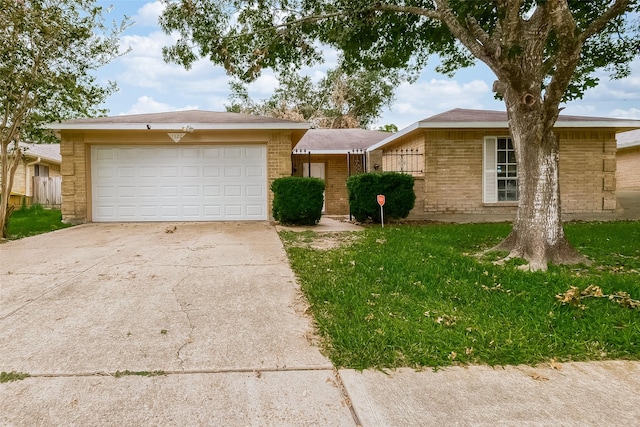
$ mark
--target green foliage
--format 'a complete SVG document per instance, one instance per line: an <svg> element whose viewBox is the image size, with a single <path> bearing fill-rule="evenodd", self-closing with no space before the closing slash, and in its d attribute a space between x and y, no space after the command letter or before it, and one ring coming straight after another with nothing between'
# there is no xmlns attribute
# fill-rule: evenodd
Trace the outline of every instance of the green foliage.
<svg viewBox="0 0 640 427"><path fill-rule="evenodd" d="M510 224L414 225L368 228L361 232L335 236L335 245L328 244L326 235L315 233L281 233L291 264L308 299L326 352L336 366L356 369L439 366L455 364L478 364L501 365L536 364L551 361L579 361L613 359L640 360L640 311L637 305L640 298L640 222L619 222L615 223L569 223L565 228L572 244L583 249L592 261L590 266L553 266L546 272L523 272L514 264L500 266L475 254L493 246L509 233ZM322 240L321 249L314 249L314 241Z"/></svg>
<svg viewBox="0 0 640 427"><path fill-rule="evenodd" d="M398 73L386 71L369 71L362 69L346 73L338 67L330 71L316 85L309 76L302 76L288 72L280 73L278 77L279 84L270 98L256 101L250 98L246 85L240 81L230 82L232 92L230 96L231 105L226 106L227 111L309 122L316 128L368 128L378 116L383 106L389 106L393 98L395 89L401 79Z"/></svg>
<svg viewBox="0 0 640 427"><path fill-rule="evenodd" d="M111 27L104 24L102 7L96 6L94 0L0 0L0 21L3 27L0 33L0 44L2 51L0 58L0 113L0 143L2 150L0 161L2 165L0 194L10 194L9 185L20 161L19 140L29 140L41 142L54 140L55 136L44 128L44 124L72 118L89 117L104 114L105 110L98 107L115 89L115 84L110 82L105 87L97 82L92 72L120 55L118 35L128 26L126 16L121 24ZM7 200L0 205L0 229L4 230L4 224L7 218Z"/></svg>
<svg viewBox="0 0 640 427"><path fill-rule="evenodd" d="M167 374L163 371L159 370L155 371L133 371L126 370L122 371L116 371L113 376L116 378L120 378L124 376L138 376L147 377L162 376Z"/></svg>
<svg viewBox="0 0 640 427"><path fill-rule="evenodd" d="M46 209L39 205L35 205L31 207L14 211L10 218L7 229L7 238L13 240L25 237L49 232L63 228L69 227L72 225L62 223L61 211L57 209Z"/></svg>
<svg viewBox="0 0 640 427"><path fill-rule="evenodd" d="M397 125L393 124L386 124L384 125L379 127L378 130L379 131L394 133L398 132L398 128Z"/></svg>
<svg viewBox="0 0 640 427"><path fill-rule="evenodd" d="M558 10L564 3L535 1L511 2L452 0L436 7L434 2L419 2L410 6L395 2L348 1L344 0L270 3L254 0L243 1L219 0L164 1L168 4L159 22L167 34L177 32L180 36L176 44L164 49L165 59L189 66L200 57L207 57L213 62L224 66L228 73L246 81L255 80L263 69L285 70L321 62L323 44L340 51L346 69L388 70L401 69L416 72L425 66L430 55L437 54L442 62L436 70L450 76L460 68L470 66L477 59L487 62L500 78L509 80L524 70L511 66L521 63L528 50L528 44L533 42L544 50L539 56L546 61L537 67L539 86L543 90L558 76L563 81L568 70L571 83L565 93L565 100L582 96L584 90L596 84L595 71L601 69L609 71L612 78L628 76L630 62L638 55L640 45L639 24L636 13L640 11L640 2L634 0L612 3L598 0L570 1L566 12ZM566 61L566 49L583 45L579 68ZM528 27L541 24L539 33ZM573 44L573 37L583 37L577 44ZM538 43L541 36L547 43ZM562 70L567 65L572 69Z"/></svg>
<svg viewBox="0 0 640 427"><path fill-rule="evenodd" d="M325 186L324 181L318 178L308 177L294 177L293 176L275 179L270 188L274 193L273 207L272 211L274 218L284 224L310 225L314 225L320 220L323 203L323 194Z"/></svg>
<svg viewBox="0 0 640 427"><path fill-rule="evenodd" d="M384 173L369 173L354 175L347 180L347 187L351 214L361 223L371 218L374 222L381 222L381 216L380 207L377 201L377 195L384 195L386 199L384 207L384 218L395 219L406 218L414 206L416 197L413 190L414 178L410 175L393 172Z"/></svg>
<svg viewBox="0 0 640 427"><path fill-rule="evenodd" d="M19 381L31 376L27 373L24 373L12 371L10 372L6 372L2 371L4 372L0 372L0 383L5 383L15 381Z"/></svg>

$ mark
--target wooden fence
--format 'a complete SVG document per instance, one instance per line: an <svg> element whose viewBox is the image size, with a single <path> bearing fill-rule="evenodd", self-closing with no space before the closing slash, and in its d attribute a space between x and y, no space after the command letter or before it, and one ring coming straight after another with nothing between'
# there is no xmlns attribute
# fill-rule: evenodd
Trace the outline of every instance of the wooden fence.
<svg viewBox="0 0 640 427"><path fill-rule="evenodd" d="M33 204L38 204L47 207L55 207L60 208L61 202L61 177L47 177L33 176Z"/></svg>

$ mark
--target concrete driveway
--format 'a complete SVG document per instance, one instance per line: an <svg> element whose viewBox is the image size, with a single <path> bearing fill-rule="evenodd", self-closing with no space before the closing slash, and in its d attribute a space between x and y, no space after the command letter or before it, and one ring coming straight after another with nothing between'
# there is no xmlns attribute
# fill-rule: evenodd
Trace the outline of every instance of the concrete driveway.
<svg viewBox="0 0 640 427"><path fill-rule="evenodd" d="M88 224L0 245L0 371L30 373L30 379L0 384L0 425L54 425L58 424L107 425L355 425L330 362L311 344L312 330L299 290L274 227L267 223L208 223ZM115 375L124 373L164 371L162 376Z"/></svg>

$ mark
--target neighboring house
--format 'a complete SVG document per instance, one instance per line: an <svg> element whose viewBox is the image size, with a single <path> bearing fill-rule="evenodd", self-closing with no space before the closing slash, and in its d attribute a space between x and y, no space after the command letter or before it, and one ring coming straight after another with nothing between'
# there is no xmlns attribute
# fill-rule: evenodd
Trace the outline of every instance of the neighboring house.
<svg viewBox="0 0 640 427"><path fill-rule="evenodd" d="M48 144L18 143L23 153L22 159L15 173L9 203L16 206L38 204L50 207L60 207L61 200L60 183L60 171L61 165L60 144Z"/></svg>
<svg viewBox="0 0 640 427"><path fill-rule="evenodd" d="M342 215L350 213L346 185L346 181L349 176L369 170L374 170L380 167L380 164L367 165L366 149L389 136L389 133L362 129L312 129L307 132L293 150L292 159L292 176L311 176L325 179L325 200L324 213L328 215Z"/></svg>
<svg viewBox="0 0 640 427"><path fill-rule="evenodd" d="M511 220L517 211L518 197L517 186L518 170L505 112L455 109L418 122L368 148L371 158L382 158L382 170L402 170L408 161L397 163L398 153L405 153L403 157L417 160L420 167L411 167L406 170L415 177L416 206L408 218L440 220L460 220L461 216L470 221ZM560 115L555 127L560 146L560 189L562 208L566 219L574 219L612 216L616 211L616 133L640 128L640 121Z"/></svg>
<svg viewBox="0 0 640 427"><path fill-rule="evenodd" d="M174 112L72 120L47 126L56 131L61 141L62 167L62 213L64 222L168 221L268 220L271 216L272 192L268 189L275 178L291 175L291 151L308 128L309 124L248 115L194 110Z"/></svg>
<svg viewBox="0 0 640 427"><path fill-rule="evenodd" d="M624 190L631 189L636 190L640 190L640 130L636 130L617 134L617 166L616 177L617 189Z"/></svg>

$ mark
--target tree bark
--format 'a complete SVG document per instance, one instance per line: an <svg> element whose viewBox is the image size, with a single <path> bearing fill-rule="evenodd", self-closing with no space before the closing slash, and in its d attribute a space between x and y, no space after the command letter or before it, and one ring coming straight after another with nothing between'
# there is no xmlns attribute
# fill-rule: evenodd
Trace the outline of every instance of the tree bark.
<svg viewBox="0 0 640 427"><path fill-rule="evenodd" d="M13 155L10 155L10 143L6 143L3 140L1 144L0 163L2 163L0 195L1 193L0 214L0 230L1 238L7 238L7 226L11 212L9 209L9 201L14 179L15 173L22 157L22 153L19 148L18 141L14 142L15 148Z"/></svg>
<svg viewBox="0 0 640 427"><path fill-rule="evenodd" d="M588 259L576 251L567 241L563 228L559 174L559 142L552 129L557 113L551 120L549 111L544 111L542 105L533 98L520 97L517 102L507 102L510 128L518 165L518 178L519 204L512 231L506 239L495 248L509 251L508 258L521 258L528 261L528 268L533 271L547 269L547 263L562 264L588 263Z"/></svg>

